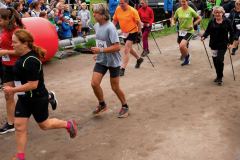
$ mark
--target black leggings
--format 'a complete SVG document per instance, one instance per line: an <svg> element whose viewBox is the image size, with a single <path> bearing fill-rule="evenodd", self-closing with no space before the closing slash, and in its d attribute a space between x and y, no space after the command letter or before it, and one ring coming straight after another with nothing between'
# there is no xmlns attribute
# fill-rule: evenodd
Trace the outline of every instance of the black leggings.
<svg viewBox="0 0 240 160"><path fill-rule="evenodd" d="M225 50L219 50L217 51L217 55L216 57L212 57L213 59L214 66L216 71L217 77L217 78L221 78L223 77L224 61L224 57L226 52L226 48Z"/></svg>

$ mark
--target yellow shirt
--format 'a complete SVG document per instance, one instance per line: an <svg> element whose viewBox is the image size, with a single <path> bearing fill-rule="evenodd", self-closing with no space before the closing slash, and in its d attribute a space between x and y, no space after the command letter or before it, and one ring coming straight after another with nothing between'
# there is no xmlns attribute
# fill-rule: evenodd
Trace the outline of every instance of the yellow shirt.
<svg viewBox="0 0 240 160"><path fill-rule="evenodd" d="M133 33L138 32L138 23L140 20L139 14L138 14L137 10L130 6L128 6L126 11L122 10L122 9L119 5L116 9L115 13L113 17L113 20L119 22L120 27L122 31L122 32L129 33Z"/></svg>

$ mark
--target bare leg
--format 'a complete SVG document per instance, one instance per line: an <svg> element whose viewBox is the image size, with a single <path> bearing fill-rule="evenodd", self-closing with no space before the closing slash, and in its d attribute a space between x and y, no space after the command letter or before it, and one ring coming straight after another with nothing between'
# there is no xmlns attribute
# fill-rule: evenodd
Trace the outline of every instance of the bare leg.
<svg viewBox="0 0 240 160"><path fill-rule="evenodd" d="M6 105L7 115L7 120L9 124L13 124L14 123L14 119L15 105L14 94L5 94ZM14 86L14 83L12 82L7 82L9 83L4 83L4 86Z"/></svg>
<svg viewBox="0 0 240 160"><path fill-rule="evenodd" d="M127 65L129 61L129 54L132 47L132 41L127 40L125 44L125 46L124 51L122 64L121 68L126 68Z"/></svg>
<svg viewBox="0 0 240 160"><path fill-rule="evenodd" d="M67 121L62 120L54 118L50 118L52 119L48 119L40 123L38 123L39 127L43 130L55 129L66 128L67 126Z"/></svg>
<svg viewBox="0 0 240 160"><path fill-rule="evenodd" d="M97 72L93 72L92 78L91 85L93 89L94 93L98 100L100 102L104 101L103 91L100 85L100 84L102 80L103 76L102 74Z"/></svg>
<svg viewBox="0 0 240 160"><path fill-rule="evenodd" d="M140 57L135 50L131 47L130 51L131 55L132 55L137 59L141 58Z"/></svg>
<svg viewBox="0 0 240 160"><path fill-rule="evenodd" d="M16 116L15 121L16 136L17 148L17 153L25 153L27 140L27 130L28 120L30 119L26 118L17 118Z"/></svg>
<svg viewBox="0 0 240 160"><path fill-rule="evenodd" d="M111 85L112 89L118 97L121 102L122 105L126 104L126 101L125 96L123 92L120 88L119 83L119 77L114 77L116 78L110 78Z"/></svg>
<svg viewBox="0 0 240 160"><path fill-rule="evenodd" d="M186 57L188 54L187 42L188 43L187 41L183 39L180 43L179 46L180 51L183 56Z"/></svg>

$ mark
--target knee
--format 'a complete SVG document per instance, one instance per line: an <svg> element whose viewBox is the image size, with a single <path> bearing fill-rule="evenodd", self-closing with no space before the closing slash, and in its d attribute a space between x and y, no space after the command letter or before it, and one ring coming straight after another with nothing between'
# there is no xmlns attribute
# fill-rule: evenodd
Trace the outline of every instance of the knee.
<svg viewBox="0 0 240 160"><path fill-rule="evenodd" d="M186 48L186 44L182 43L180 43L179 46L180 50L182 50Z"/></svg>
<svg viewBox="0 0 240 160"><path fill-rule="evenodd" d="M49 128L47 123L43 123L45 122L41 123L40 122L39 126L41 130L47 130Z"/></svg>
<svg viewBox="0 0 240 160"><path fill-rule="evenodd" d="M95 81L91 81L91 84L92 88L97 88L101 85Z"/></svg>
<svg viewBox="0 0 240 160"><path fill-rule="evenodd" d="M18 122L19 121L15 121L14 124L14 125L16 132L26 132L27 130L26 125L23 124Z"/></svg>
<svg viewBox="0 0 240 160"><path fill-rule="evenodd" d="M115 85L112 85L111 87L114 92L117 92L119 89L119 87Z"/></svg>

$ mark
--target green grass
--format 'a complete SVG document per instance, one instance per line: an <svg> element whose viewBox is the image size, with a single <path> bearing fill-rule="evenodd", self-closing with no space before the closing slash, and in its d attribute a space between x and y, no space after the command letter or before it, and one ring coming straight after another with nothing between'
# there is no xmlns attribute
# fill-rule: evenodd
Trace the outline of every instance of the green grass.
<svg viewBox="0 0 240 160"><path fill-rule="evenodd" d="M91 0L91 1L90 5L98 3L106 3L106 1L104 0ZM95 24L95 20L93 16L92 6L90 6L91 19L91 23L94 24Z"/></svg>

